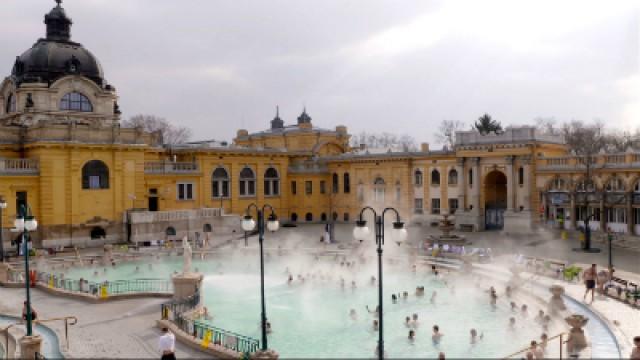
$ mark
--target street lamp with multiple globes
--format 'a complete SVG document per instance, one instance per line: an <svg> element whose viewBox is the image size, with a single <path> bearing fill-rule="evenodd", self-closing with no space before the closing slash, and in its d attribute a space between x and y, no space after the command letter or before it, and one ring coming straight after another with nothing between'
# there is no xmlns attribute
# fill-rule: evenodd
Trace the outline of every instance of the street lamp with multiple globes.
<svg viewBox="0 0 640 360"><path fill-rule="evenodd" d="M260 259L261 281L261 318L262 340L262 350L266 351L268 347L267 344L267 323L265 299L264 288L264 257L263 244L265 228L265 221L264 214L266 209L270 210L270 214L266 226L269 231L273 232L277 231L279 227L279 223L272 205L265 204L261 209L254 202L247 207L245 215L241 223L242 227L245 232L253 231L257 224L259 237ZM253 207L257 214L257 222L251 217L250 213Z"/></svg>
<svg viewBox="0 0 640 360"><path fill-rule="evenodd" d="M384 355L383 320L383 280L382 245L384 245L384 220L385 214L389 211L394 212L396 217L391 234L392 241L396 242L398 246L407 239L407 232L397 210L390 207L384 209L380 215L371 207L364 207L361 211L353 232L354 239L362 241L369 237L370 232L363 217L365 211L369 210L374 214L375 228L375 237L377 246L378 260L378 296L379 294L378 303L379 335L377 353L379 359L383 359Z"/></svg>
<svg viewBox="0 0 640 360"><path fill-rule="evenodd" d="M32 314L30 298L30 287L29 280L30 282L29 263L29 253L28 240L29 236L28 232L35 231L38 225L36 220L27 206L23 204L20 209L20 211L14 222L15 231L22 232L22 243L25 262L25 279L26 301L27 336L32 336Z"/></svg>

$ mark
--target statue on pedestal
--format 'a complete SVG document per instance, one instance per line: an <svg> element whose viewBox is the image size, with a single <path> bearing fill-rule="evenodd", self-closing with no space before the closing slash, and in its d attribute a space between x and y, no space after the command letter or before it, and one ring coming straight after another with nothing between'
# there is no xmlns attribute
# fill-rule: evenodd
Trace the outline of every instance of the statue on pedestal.
<svg viewBox="0 0 640 360"><path fill-rule="evenodd" d="M552 315L556 315L566 310L566 306L562 297L565 291L563 287L559 285L552 285L549 290L552 294L551 298L548 305L548 312Z"/></svg>
<svg viewBox="0 0 640 360"><path fill-rule="evenodd" d="M568 339L566 343L567 347L567 352L571 355L581 351L587 347L587 341L584 332L583 328L587 323L589 319L581 315L575 314L564 319L571 327Z"/></svg>
<svg viewBox="0 0 640 360"><path fill-rule="evenodd" d="M190 274L191 272L192 258L192 249L188 241L188 239L186 235L182 240L183 248L183 274Z"/></svg>

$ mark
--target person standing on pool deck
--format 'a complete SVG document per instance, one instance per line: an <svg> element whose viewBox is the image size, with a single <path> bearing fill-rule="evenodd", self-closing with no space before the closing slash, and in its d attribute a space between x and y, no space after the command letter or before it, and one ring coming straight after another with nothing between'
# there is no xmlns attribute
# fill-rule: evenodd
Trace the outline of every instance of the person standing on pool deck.
<svg viewBox="0 0 640 360"><path fill-rule="evenodd" d="M640 360L640 336L635 336L633 340L635 346L634 346L630 355L630 359L633 360Z"/></svg>
<svg viewBox="0 0 640 360"><path fill-rule="evenodd" d="M586 300L587 295L591 290L591 303L594 301L595 293L594 291L596 283L595 281L597 274L596 264L592 264L590 268L584 271L583 276L586 288L583 300L587 301Z"/></svg>
<svg viewBox="0 0 640 360"><path fill-rule="evenodd" d="M174 334L169 331L167 327L162 327L162 334L159 340L159 349L162 355L160 360L176 360L175 353L175 338Z"/></svg>

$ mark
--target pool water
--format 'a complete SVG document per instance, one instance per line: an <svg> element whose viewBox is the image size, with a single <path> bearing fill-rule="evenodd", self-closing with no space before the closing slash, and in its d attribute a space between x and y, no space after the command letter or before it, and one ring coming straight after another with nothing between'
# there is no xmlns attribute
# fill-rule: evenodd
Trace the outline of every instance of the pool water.
<svg viewBox="0 0 640 360"><path fill-rule="evenodd" d="M542 331L531 319L525 327L525 319L516 315L517 328L511 330L507 324L511 314L507 299L500 298L495 308L490 305L488 294L470 282L452 274L438 279L425 268L415 274L405 265L385 265L384 282L384 321L385 351L389 357L423 358L436 357L441 350L450 358L485 357L501 357L522 348L532 339L538 339ZM373 357L379 334L372 329L373 315L366 310L367 304L372 311L378 300L377 285L372 285L370 278L378 273L374 261L355 269L348 269L332 258L315 259L272 255L265 265L265 287L267 315L273 329L268 338L269 346L286 358L299 357L364 358ZM194 260L193 267L205 274L203 285L203 300L213 318L210 322L215 326L260 340L260 279L259 260L255 252L214 256L203 261ZM142 278L167 278L175 271L182 271L182 258L172 257L151 264L139 262L123 263L114 268L78 268L67 271L67 278L84 278L94 281ZM415 342L407 339L409 329L404 325L405 317L415 313L419 316ZM444 336L438 345L431 340L432 326L438 324ZM483 341L471 346L469 332L472 327L484 335ZM392 305L391 294L408 290L409 298ZM287 267L296 279L299 274L306 277L304 283L298 280L287 285ZM416 286L425 286L425 297L414 296ZM357 320L350 319L349 312L353 307L357 312ZM531 318L539 310L531 305L529 311ZM346 280L345 289L340 286L340 276ZM429 301L435 290L437 294L434 304ZM357 287L352 290L350 281L355 281Z"/></svg>

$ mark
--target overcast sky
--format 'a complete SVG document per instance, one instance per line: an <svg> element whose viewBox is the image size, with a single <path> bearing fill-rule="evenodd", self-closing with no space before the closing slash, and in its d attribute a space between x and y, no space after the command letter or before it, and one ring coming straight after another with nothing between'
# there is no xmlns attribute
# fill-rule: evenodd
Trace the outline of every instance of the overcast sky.
<svg viewBox="0 0 640 360"><path fill-rule="evenodd" d="M278 104L285 123L293 123L305 104L315 126L331 128L342 123L354 134L364 130L410 134L418 141L433 141L433 131L443 118L471 123L486 111L505 125L532 124L535 117L554 117L560 121L598 118L625 130L640 127L640 10L636 1L487 1L364 0L280 1L254 0L65 0L63 5L73 21L72 39L83 44L100 59L107 80L117 88L124 117L140 113L155 114L194 129L195 139L231 139L239 127L254 132L268 127ZM15 58L46 33L42 18L55 4L53 0L0 0L0 68L9 75Z"/></svg>

